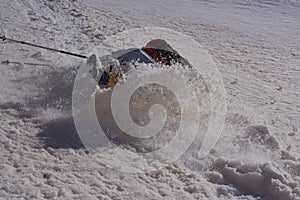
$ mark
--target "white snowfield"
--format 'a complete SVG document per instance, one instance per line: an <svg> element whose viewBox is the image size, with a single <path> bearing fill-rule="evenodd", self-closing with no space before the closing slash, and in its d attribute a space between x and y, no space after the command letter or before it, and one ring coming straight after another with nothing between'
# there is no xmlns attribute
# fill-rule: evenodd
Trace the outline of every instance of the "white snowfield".
<svg viewBox="0 0 300 200"><path fill-rule="evenodd" d="M4 41L0 43L0 157L0 199L190 199L213 200L217 199L264 200L300 200L300 47L300 2L296 0L256 0L252 1L232 0L219 1L215 0L150 1L130 0L111 1L107 0L3 0L0 4L1 35L12 38L87 55L107 37L134 28L148 26L161 26L181 32L192 37L205 47L219 67L226 88L228 108L225 127L217 144L207 157L199 159L197 154L201 144L201 137L197 138L186 153L175 163L159 171L146 173L124 173L105 166L110 162L122 165L122 161L116 159L112 150L104 149L102 154L91 154L86 151L77 134L72 117L72 89L78 68L85 60ZM134 147L126 145L120 145L118 151L129 157L133 156ZM6 64L6 59L13 63ZM204 126L208 119L203 119Z"/></svg>

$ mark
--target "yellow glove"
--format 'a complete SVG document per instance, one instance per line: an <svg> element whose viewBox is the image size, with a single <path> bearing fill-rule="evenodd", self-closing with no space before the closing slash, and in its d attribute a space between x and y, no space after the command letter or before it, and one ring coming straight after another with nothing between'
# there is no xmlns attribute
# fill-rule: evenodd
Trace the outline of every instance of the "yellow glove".
<svg viewBox="0 0 300 200"><path fill-rule="evenodd" d="M122 78L122 74L120 73L110 72L108 73L109 77L107 84L106 82L106 87L111 87L117 84L119 79Z"/></svg>

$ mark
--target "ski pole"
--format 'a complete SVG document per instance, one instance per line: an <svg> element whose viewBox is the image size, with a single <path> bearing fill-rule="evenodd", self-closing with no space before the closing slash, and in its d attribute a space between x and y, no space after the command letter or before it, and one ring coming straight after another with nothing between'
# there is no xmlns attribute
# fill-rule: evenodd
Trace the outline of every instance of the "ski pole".
<svg viewBox="0 0 300 200"><path fill-rule="evenodd" d="M87 58L88 57L83 55L72 53L73 52L69 52L62 50L52 48L39 45L23 41L21 41L13 39L7 38L4 36L0 36L0 39L3 41L8 41L21 44L27 45L39 48L48 50L61 53L64 54L66 54L72 56L83 58Z"/></svg>
<svg viewBox="0 0 300 200"><path fill-rule="evenodd" d="M45 66L50 67L52 66L47 64L41 63L34 63L24 62L23 64L27 65L38 66ZM22 64L22 62L15 61L5 60L1 62L1 63L5 65L14 64Z"/></svg>

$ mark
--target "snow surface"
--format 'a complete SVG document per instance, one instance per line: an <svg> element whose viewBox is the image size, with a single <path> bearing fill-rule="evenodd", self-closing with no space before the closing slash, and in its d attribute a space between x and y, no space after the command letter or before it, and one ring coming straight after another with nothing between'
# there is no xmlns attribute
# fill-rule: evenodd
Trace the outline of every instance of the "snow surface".
<svg viewBox="0 0 300 200"><path fill-rule="evenodd" d="M83 60L7 42L1 42L0 55L1 60L0 75L0 143L2 160L0 166L0 199L236 199L293 200L300 199L300 109L299 105L300 99L300 55L299 50L300 38L300 1L262 0L247 1L235 0L221 2L214 0L151 1L125 0L120 1L72 0L3 0L0 5L1 33L8 37L33 42L55 48L63 49L87 55L108 36L133 28L148 26L160 26L172 29L193 37L207 49L217 64L222 75L227 93L228 107L225 128L219 141L211 153L205 159L199 159L197 153L201 138L197 138L190 148L176 163L156 172L132 174L109 169L102 165L109 163L122 162L115 159L114 154L110 149L104 149L102 154L89 154L84 148L76 132L71 115L71 101L73 84L78 68L82 64ZM120 151L129 157L133 154L130 146L119 146ZM1 61L9 60L17 63L7 65Z"/></svg>

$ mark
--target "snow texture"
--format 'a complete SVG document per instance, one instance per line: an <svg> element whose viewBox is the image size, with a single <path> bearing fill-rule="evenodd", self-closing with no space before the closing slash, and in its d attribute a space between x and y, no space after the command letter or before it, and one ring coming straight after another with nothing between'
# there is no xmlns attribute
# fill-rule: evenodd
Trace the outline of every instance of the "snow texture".
<svg viewBox="0 0 300 200"><path fill-rule="evenodd" d="M299 51L300 37L300 3L296 0L255 0L251 1L233 0L218 1L214 0L151 1L129 0L116 1L102 0L3 0L0 5L1 35L87 55L107 37L132 28L148 26L159 26L169 28L191 36L203 45L213 57L221 72L227 93L228 109L225 126L222 136L215 147L205 159L198 159L201 137L197 138L186 153L175 163L159 171L148 173L126 173L104 167L110 162L123 162L115 159L113 151L105 148L101 154L91 154L86 151L76 132L71 113L73 84L79 67L84 60L1 40L0 57L0 153L1 157L0 170L0 199L194 199L295 200L300 199L300 103L300 55ZM130 157L140 143L119 145L119 151ZM6 60L13 62L7 65Z"/></svg>

